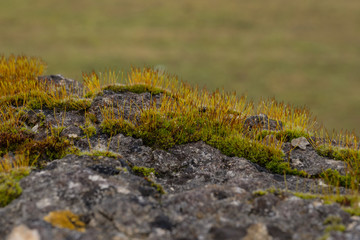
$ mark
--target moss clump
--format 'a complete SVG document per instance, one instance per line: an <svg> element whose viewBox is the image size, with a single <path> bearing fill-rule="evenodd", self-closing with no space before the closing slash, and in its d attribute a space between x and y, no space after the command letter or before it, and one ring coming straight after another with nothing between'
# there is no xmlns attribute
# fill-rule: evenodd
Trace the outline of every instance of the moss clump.
<svg viewBox="0 0 360 240"><path fill-rule="evenodd" d="M157 175L157 174L154 169L155 168L150 168L135 166L133 166L132 169L133 172L137 175L145 177L153 176Z"/></svg>
<svg viewBox="0 0 360 240"><path fill-rule="evenodd" d="M307 200L316 199L322 196L319 195L307 193L297 192L296 193L292 193L296 196L302 199L306 199Z"/></svg>
<svg viewBox="0 0 360 240"><path fill-rule="evenodd" d="M125 134L129 136L133 136L134 134L134 125L131 123L123 119L107 119L103 121L100 126L103 132L111 136L113 136L119 133L121 133Z"/></svg>
<svg viewBox="0 0 360 240"><path fill-rule="evenodd" d="M252 193L254 197L257 197L266 195L268 192L263 190L259 190L255 191Z"/></svg>
<svg viewBox="0 0 360 240"><path fill-rule="evenodd" d="M350 215L355 216L360 216L360 207L344 207L342 208L346 213L347 211Z"/></svg>
<svg viewBox="0 0 360 240"><path fill-rule="evenodd" d="M28 141L34 137L34 133L24 128L15 127L9 128L11 127L0 127L0 152L4 153L8 151L13 151L18 148L18 146ZM4 154L0 154L1 157Z"/></svg>
<svg viewBox="0 0 360 240"><path fill-rule="evenodd" d="M161 194L161 195L166 194L165 190L163 188L160 184L156 183L155 181L148 177L144 177L145 180L150 183L151 187L155 188L157 192Z"/></svg>
<svg viewBox="0 0 360 240"><path fill-rule="evenodd" d="M89 138L96 134L96 128L89 119L87 119L84 125L85 126L80 126L80 127L86 136Z"/></svg>
<svg viewBox="0 0 360 240"><path fill-rule="evenodd" d="M341 225L342 221L341 217L332 215L330 215L325 219L323 224L327 226L325 230L326 233L328 233L332 231L340 231L342 232L346 230L346 228L342 223Z"/></svg>
<svg viewBox="0 0 360 240"><path fill-rule="evenodd" d="M68 210L61 210L59 211L55 211L51 212L46 216L44 218L45 221L50 223L52 226L60 228L64 228L81 232L85 232L85 223L81 221L79 216L75 214Z"/></svg>
<svg viewBox="0 0 360 240"><path fill-rule="evenodd" d="M103 156L111 158L121 158L123 157L119 154L107 151L93 151L89 152L81 152L77 155L85 155L99 157L99 156Z"/></svg>
<svg viewBox="0 0 360 240"><path fill-rule="evenodd" d="M131 92L141 94L139 93L149 92L154 95L162 93L164 93L166 92L162 89L147 85L143 84L138 84L134 85L111 85L104 88L102 89L105 90L110 90L114 92Z"/></svg>
<svg viewBox="0 0 360 240"><path fill-rule="evenodd" d="M339 160L350 162L360 162L360 150L357 150L349 148L345 148L337 147L326 145L319 145L316 149L317 153L322 156Z"/></svg>
<svg viewBox="0 0 360 240"><path fill-rule="evenodd" d="M105 117L101 125L103 131L111 136L121 133L143 139L144 144L164 149L168 149L172 147L176 144L183 144L202 140L212 146L219 149L225 154L229 156L234 156L243 157L269 169L270 171L281 174L291 174L308 177L307 173L303 171L299 171L295 169L291 169L289 164L283 161L284 153L279 149L272 146L265 145L258 141L249 139L238 133L232 132L230 128L226 125L215 122L205 118L197 110L193 110L186 114L178 116L173 114L165 116L150 110L141 114L137 126L122 118L114 119Z"/></svg>
<svg viewBox="0 0 360 240"><path fill-rule="evenodd" d="M0 106L6 104L18 107L20 106L24 106L33 110L38 109L45 109L43 108L53 109L55 108L59 110L84 110L88 109L91 105L92 100L90 99L64 98L60 98L51 94L47 92L35 89L29 93L19 93L12 96L7 96L0 99Z"/></svg>
<svg viewBox="0 0 360 240"><path fill-rule="evenodd" d="M69 140L63 137L59 138L52 136L50 136L42 140L32 140L26 143L21 146L21 151L29 153L30 162L28 162L32 165L36 162L36 167L42 167L45 163L41 160L45 159L47 160L59 159L63 157L67 154L67 148L71 145ZM36 160L40 159L40 161Z"/></svg>
<svg viewBox="0 0 360 240"><path fill-rule="evenodd" d="M88 109L91 105L92 100L86 99L78 99L74 98L66 99L58 99L54 98L49 101L48 96L44 95L45 96L41 95L36 98L32 98L28 100L27 107L31 108L32 109L41 109L46 108L50 109L65 110L69 111L72 110L84 110Z"/></svg>
<svg viewBox="0 0 360 240"><path fill-rule="evenodd" d="M98 120L95 114L93 113L85 113L85 117L88 122L89 120L89 123L98 123Z"/></svg>
<svg viewBox="0 0 360 240"><path fill-rule="evenodd" d="M7 205L13 200L20 196L22 192L22 190L19 184L19 181L30 173L30 170L27 168L21 168L17 169L13 169L8 173L0 173L0 207L3 207Z"/></svg>
<svg viewBox="0 0 360 240"><path fill-rule="evenodd" d="M286 130L279 131L275 131L263 130L259 135L258 133L257 139L262 139L266 137L268 135L274 135L276 138L277 139L285 142L289 142L294 139L301 137L305 137L305 138L309 139L310 137L309 133L302 129L284 129Z"/></svg>
<svg viewBox="0 0 360 240"><path fill-rule="evenodd" d="M336 186L341 186L349 188L351 188L352 186L353 190L356 186L355 185L359 180L354 177L356 176L348 175L344 175L346 176L340 175L340 174L337 170L329 169L327 169L327 170L321 173L320 176L323 179L329 184Z"/></svg>

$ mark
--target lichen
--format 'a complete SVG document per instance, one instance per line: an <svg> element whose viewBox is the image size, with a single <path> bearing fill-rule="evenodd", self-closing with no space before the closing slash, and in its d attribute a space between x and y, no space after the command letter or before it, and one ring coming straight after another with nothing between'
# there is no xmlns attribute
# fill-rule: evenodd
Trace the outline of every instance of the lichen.
<svg viewBox="0 0 360 240"><path fill-rule="evenodd" d="M48 215L43 218L46 222L48 222L53 225L52 226L60 228L64 228L81 232L85 232L85 223L81 221L79 216L73 213L69 210L61 210L59 211L54 211L49 213Z"/></svg>

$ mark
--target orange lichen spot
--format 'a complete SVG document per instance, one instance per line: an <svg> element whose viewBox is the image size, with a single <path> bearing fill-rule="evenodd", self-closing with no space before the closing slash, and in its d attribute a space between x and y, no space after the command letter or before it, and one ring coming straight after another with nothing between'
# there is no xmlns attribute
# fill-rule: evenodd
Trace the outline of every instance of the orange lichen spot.
<svg viewBox="0 0 360 240"><path fill-rule="evenodd" d="M45 215L44 220L52 224L52 226L62 228L66 228L71 230L75 230L81 232L85 232L85 223L80 220L78 215L77 215L73 213L69 210L59 210L61 211L56 211L50 212L46 217Z"/></svg>

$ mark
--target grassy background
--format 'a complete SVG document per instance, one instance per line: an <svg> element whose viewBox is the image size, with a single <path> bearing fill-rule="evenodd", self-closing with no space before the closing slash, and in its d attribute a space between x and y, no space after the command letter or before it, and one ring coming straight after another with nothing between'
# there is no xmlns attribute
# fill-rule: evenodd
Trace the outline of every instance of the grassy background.
<svg viewBox="0 0 360 240"><path fill-rule="evenodd" d="M63 0L59 1L43 0L1 0L0 5L0 54L23 54L41 57L48 65L47 74L59 73L75 79L81 79L81 72L102 71L108 68L128 70L130 66L159 65L171 73L177 74L180 79L212 89L219 88L244 94L255 100L275 96L277 100L308 107L329 128L356 130L360 134L360 0L318 0L314 1L262 0L243 1L233 0L188 0L176 1L154 0L150 1L140 0Z"/></svg>

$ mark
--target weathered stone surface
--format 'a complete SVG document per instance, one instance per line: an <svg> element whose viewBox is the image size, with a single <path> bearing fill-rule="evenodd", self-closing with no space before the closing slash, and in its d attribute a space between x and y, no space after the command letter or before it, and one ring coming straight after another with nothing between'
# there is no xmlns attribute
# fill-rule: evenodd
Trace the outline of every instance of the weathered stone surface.
<svg viewBox="0 0 360 240"><path fill-rule="evenodd" d="M301 137L299 138L294 139L291 141L291 145L294 147L298 147L303 150L306 150L306 146L309 145L310 145L310 144L305 137Z"/></svg>
<svg viewBox="0 0 360 240"><path fill-rule="evenodd" d="M271 119L269 119L267 115L263 114L258 114L260 115L251 116L245 119L244 124L244 128L248 131L250 131L257 128L265 130L282 130L283 126L282 122Z"/></svg>
<svg viewBox="0 0 360 240"><path fill-rule="evenodd" d="M41 239L39 234L37 230L32 230L27 227L28 226L22 225L18 225L20 226L15 227L7 238L7 240L39 240Z"/></svg>
<svg viewBox="0 0 360 240"><path fill-rule="evenodd" d="M90 240L94 239L174 239L178 240L191 239L272 239L276 240L301 239L317 239L323 236L327 227L326 220L330 218L336 218L338 224L345 225L345 232L329 232L330 239L360 239L360 218L352 217L337 204L326 205L319 199L302 199L293 195L290 191L320 193L328 191L329 187L323 187L323 182L317 179L307 179L294 176L273 174L262 167L243 158L226 156L216 149L201 141L175 146L167 151L153 148L144 145L142 140L118 134L110 137L102 133L99 125L101 118L101 109L105 104L106 98L126 106L123 114L128 117L137 108L130 109L130 102L140 106L150 104L154 97L149 94L119 93L108 91L104 95L96 97L89 110L100 120L94 123L97 133L88 139L80 127L85 124L84 113L79 111L69 111L65 114L48 110L35 110L26 122L30 129L37 126L36 139L45 138L49 132L48 125L64 127L61 136L67 137L82 151L99 150L115 152L117 157L68 155L64 158L51 161L42 169L35 170L20 181L23 192L21 196L0 210L0 236L13 240L13 236L22 230L40 238L53 240L68 239ZM289 143L284 143L283 150L286 155L283 161L289 161L294 168L316 175L328 167L344 173L342 162L320 157L310 145L303 149L295 148ZM70 212L79 217L79 221L85 224L85 231L71 230L67 228L57 227L43 219L53 212ZM133 166L153 168L158 173L148 177L141 176L132 171ZM166 193L161 195L156 184L160 184ZM278 189L270 192L258 191L270 188ZM339 188L339 193L347 192L344 188ZM266 120L264 116L261 120L254 120L260 123ZM156 96L156 101L160 102L161 96ZM274 141L272 136L265 141ZM44 119L40 118L40 113L44 115Z"/></svg>
<svg viewBox="0 0 360 240"><path fill-rule="evenodd" d="M298 148L291 147L291 143L284 143L283 149L286 154L286 159L290 159L290 165L294 168L305 171L311 175L317 175L324 171L324 170L329 169L337 170L340 174L345 175L346 173L346 163L342 161L339 161L319 156L313 148L308 146L305 150Z"/></svg>
<svg viewBox="0 0 360 240"><path fill-rule="evenodd" d="M48 86L50 91L55 91L56 94L62 94L62 89L64 88L68 94L69 93L79 96L82 96L84 87L81 83L75 80L67 78L59 74L54 75L40 76L39 75L38 80Z"/></svg>
<svg viewBox="0 0 360 240"><path fill-rule="evenodd" d="M317 181L288 176L284 182L284 176L278 176L264 171L260 172L256 166L245 159L224 156L217 150L201 142L176 146L168 151L152 149L142 145L141 141L119 134L110 141L125 143L119 151L123 158L113 158L69 155L65 158L53 161L42 171L34 171L27 177L21 180L23 195L1 210L0 233L3 237L19 224L25 224L28 228L37 230L43 239L210 239L238 239L242 237L249 239L315 239L323 234L325 227L322 222L330 215L340 216L343 225L353 226L349 234L358 235L359 219L354 220L337 205L325 205L317 200L304 200L286 193L258 196L253 194L254 190L267 188L273 186L280 189L309 190ZM86 224L85 233L54 227L42 219L51 212L67 209L81 217ZM161 175L153 180L161 184L168 194L162 195L143 178L132 173L130 165L140 163L144 166L154 167Z"/></svg>

